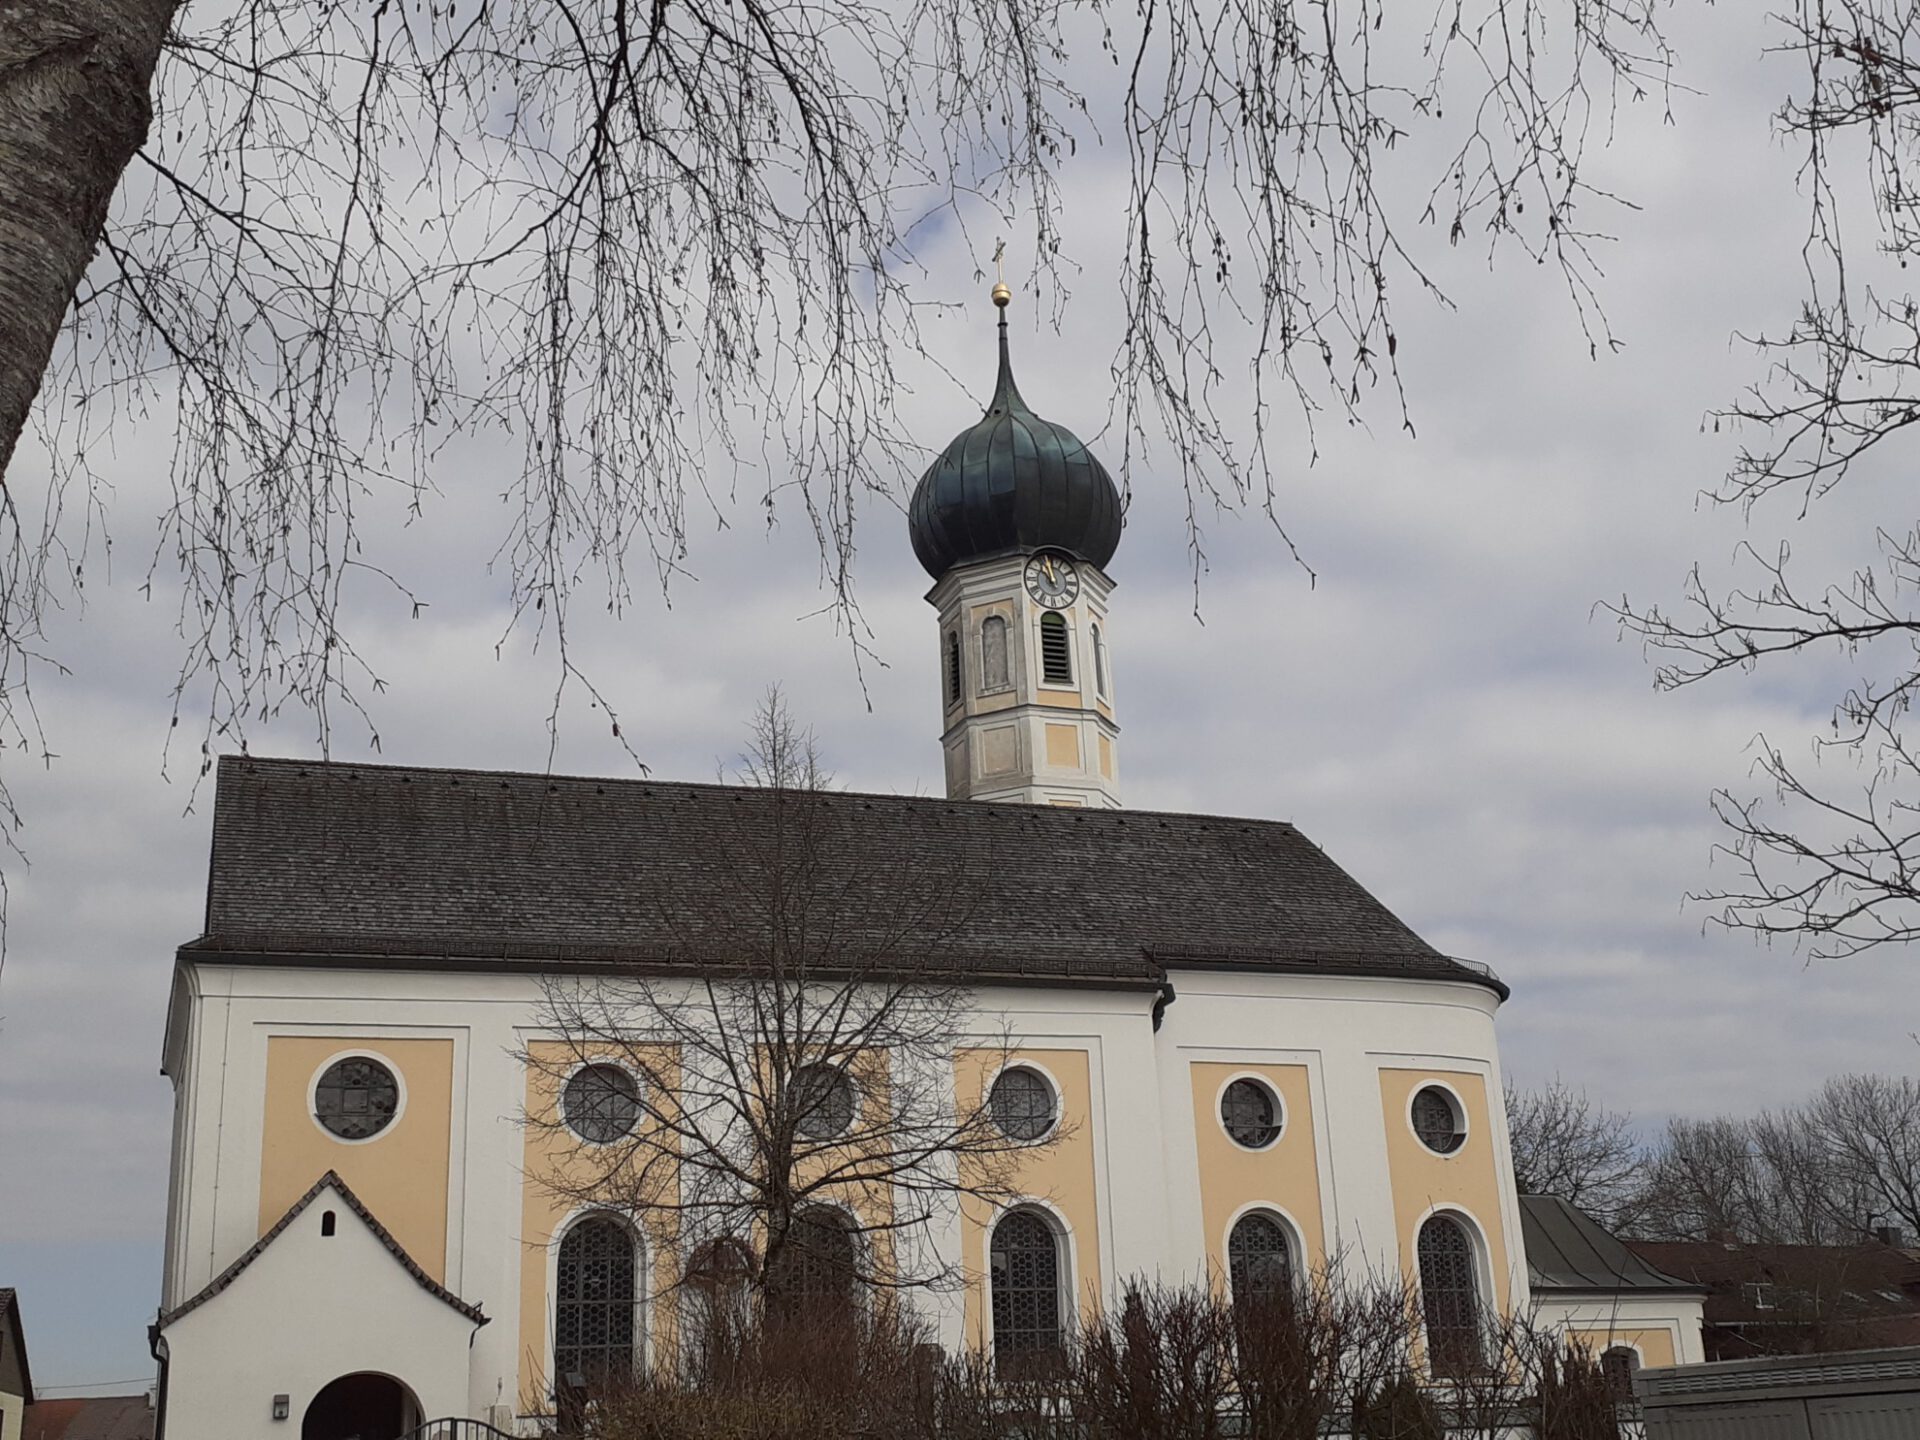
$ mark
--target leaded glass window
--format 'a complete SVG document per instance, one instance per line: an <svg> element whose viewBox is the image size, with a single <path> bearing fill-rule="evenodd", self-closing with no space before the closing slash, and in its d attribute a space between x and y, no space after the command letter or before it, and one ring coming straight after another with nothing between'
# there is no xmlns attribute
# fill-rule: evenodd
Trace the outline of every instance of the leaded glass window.
<svg viewBox="0 0 1920 1440"><path fill-rule="evenodd" d="M604 1063L584 1066L569 1077L563 1093L562 1106L567 1125L583 1139L600 1144L611 1143L630 1133L638 1121L640 1112L638 1084L631 1074L619 1066Z"/></svg>
<svg viewBox="0 0 1920 1440"><path fill-rule="evenodd" d="M816 1140L832 1139L844 1133L852 1123L855 1101L852 1083L844 1071L830 1065L815 1064L802 1067L793 1075L790 1089L795 1127L802 1136Z"/></svg>
<svg viewBox="0 0 1920 1440"><path fill-rule="evenodd" d="M1630 1401L1635 1398L1634 1375L1640 1367L1639 1354L1630 1346L1613 1346L1601 1355L1601 1369L1609 1390L1617 1401Z"/></svg>
<svg viewBox="0 0 1920 1440"><path fill-rule="evenodd" d="M399 1100L398 1084L393 1074L385 1065L369 1057L350 1057L336 1061L325 1070L315 1087L314 1114L323 1127L343 1140L367 1139L388 1127L397 1112Z"/></svg>
<svg viewBox="0 0 1920 1440"><path fill-rule="evenodd" d="M1022 1141L1034 1141L1044 1136L1053 1125L1056 1114L1056 1103L1052 1088L1040 1074L1027 1067L1014 1067L1002 1071L993 1084L989 1098L990 1111L995 1124L1009 1138Z"/></svg>
<svg viewBox="0 0 1920 1440"><path fill-rule="evenodd" d="M784 1246L773 1262L768 1286L770 1297L783 1314L827 1321L854 1313L855 1305L858 1253L851 1220L841 1211L828 1207L812 1207L796 1215Z"/></svg>
<svg viewBox="0 0 1920 1440"><path fill-rule="evenodd" d="M990 1283L996 1364L1006 1376L1051 1368L1063 1355L1062 1326L1061 1268L1056 1237L1048 1224L1030 1211L1015 1211L1004 1217L994 1229L990 1250Z"/></svg>
<svg viewBox="0 0 1920 1440"><path fill-rule="evenodd" d="M1437 1376L1461 1375L1478 1368L1481 1358L1479 1294L1473 1242L1461 1222L1447 1215L1433 1215L1422 1225L1417 1242L1420 1285L1430 1369Z"/></svg>
<svg viewBox="0 0 1920 1440"><path fill-rule="evenodd" d="M1428 1148L1438 1153L1450 1153L1459 1148L1464 1138L1453 1098L1439 1086L1426 1086L1415 1095L1412 1105L1412 1124L1417 1135Z"/></svg>
<svg viewBox="0 0 1920 1440"><path fill-rule="evenodd" d="M629 1373L634 1365L636 1337L636 1247L630 1229L611 1217L592 1217L573 1225L562 1240L558 1256L554 1327L554 1364L556 1388L565 1387L568 1375L579 1374L591 1383Z"/></svg>
<svg viewBox="0 0 1920 1440"><path fill-rule="evenodd" d="M981 631L982 653L982 687L986 692L1010 687L1010 677L1007 621L999 616L989 616L982 623Z"/></svg>
<svg viewBox="0 0 1920 1440"><path fill-rule="evenodd" d="M1073 675L1069 634L1064 617L1054 612L1048 612L1040 619L1040 631L1043 677L1043 684L1065 686L1073 684Z"/></svg>
<svg viewBox="0 0 1920 1440"><path fill-rule="evenodd" d="M1290 1298L1293 1292L1291 1250L1284 1227L1271 1216L1255 1212L1243 1216L1233 1227L1228 1241L1230 1293L1236 1306L1267 1306Z"/></svg>
<svg viewBox="0 0 1920 1440"><path fill-rule="evenodd" d="M1222 1095L1220 1108L1222 1124L1231 1138L1238 1144L1251 1149L1261 1149L1273 1143L1281 1132L1279 1109L1272 1091L1256 1080L1241 1078L1228 1085Z"/></svg>

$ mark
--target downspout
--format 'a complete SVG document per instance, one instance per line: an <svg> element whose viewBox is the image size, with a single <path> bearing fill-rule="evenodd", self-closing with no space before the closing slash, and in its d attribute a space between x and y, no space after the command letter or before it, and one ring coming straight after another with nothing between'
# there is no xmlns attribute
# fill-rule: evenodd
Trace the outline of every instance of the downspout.
<svg viewBox="0 0 1920 1440"><path fill-rule="evenodd" d="M165 1440L169 1366L169 1356L163 1349L160 1317L158 1313L154 1322L150 1323L148 1330L150 1351L159 1368L155 1399L155 1419L154 1440Z"/></svg>

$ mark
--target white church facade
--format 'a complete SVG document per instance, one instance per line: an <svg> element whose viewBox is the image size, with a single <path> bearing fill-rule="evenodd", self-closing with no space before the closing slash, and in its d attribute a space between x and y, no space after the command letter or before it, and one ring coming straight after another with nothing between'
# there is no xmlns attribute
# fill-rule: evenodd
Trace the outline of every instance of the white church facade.
<svg viewBox="0 0 1920 1440"><path fill-rule="evenodd" d="M1331 1260L1410 1278L1433 1326L1550 1302L1597 1345L1628 1346L1648 1365L1699 1360L1698 1300L1648 1280L1628 1314L1579 1289L1535 1297L1508 1149L1495 1021L1508 989L1487 968L1438 953L1290 824L1122 808L1107 569L1120 537L1120 500L1101 465L1067 430L1035 417L1013 385L1002 323L1000 380L987 414L936 460L912 502L912 535L939 619L946 798L831 793L847 875L948 872L971 891L948 947L967 984L971 1020L953 1035L952 1081L1037 1142L1014 1166L1006 1204L955 1207L924 1240L966 1283L917 1301L948 1353L1046 1340L1138 1278L1247 1284L1307 1276ZM554 1412L554 1382L595 1346L658 1361L671 1342L672 1243L558 1194L542 1177L568 1147L607 1144L606 1113L569 1110L577 1073L556 1077L527 1062L552 1043L545 1001L553 977L647 970L664 986L700 984L699 966L671 945L675 918L729 905L719 853L764 831L775 796L740 787L227 757L218 766L205 932L179 949L162 1062L176 1095L162 1308L152 1335L163 1369L163 1434L179 1439L394 1437L439 1416L474 1417L507 1434L539 1434ZM588 1316L578 1284L586 1264L627 1277L614 1299ZM1015 1251L1026 1257L1019 1307L995 1289Z"/></svg>

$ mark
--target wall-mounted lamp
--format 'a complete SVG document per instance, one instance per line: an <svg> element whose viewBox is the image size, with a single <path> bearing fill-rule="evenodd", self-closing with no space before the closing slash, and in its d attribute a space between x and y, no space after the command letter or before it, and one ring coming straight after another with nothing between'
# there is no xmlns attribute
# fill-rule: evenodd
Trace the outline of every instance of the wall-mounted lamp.
<svg viewBox="0 0 1920 1440"><path fill-rule="evenodd" d="M273 1397L272 1404L272 1419L276 1421L282 1421L289 1418L290 1410L290 1397L286 1394L278 1394Z"/></svg>

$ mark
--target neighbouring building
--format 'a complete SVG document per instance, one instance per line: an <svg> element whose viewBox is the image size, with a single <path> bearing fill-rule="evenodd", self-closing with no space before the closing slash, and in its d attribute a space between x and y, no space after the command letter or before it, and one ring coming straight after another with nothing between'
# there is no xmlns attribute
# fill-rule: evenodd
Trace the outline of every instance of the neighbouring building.
<svg viewBox="0 0 1920 1440"><path fill-rule="evenodd" d="M1565 1330L1598 1358L1624 1399L1632 1395L1632 1376L1642 1368L1698 1363L1705 1358L1702 1343L1702 1308L1708 1292L1698 1284L1657 1270L1580 1208L1557 1196L1523 1195L1519 1197L1524 1246L1535 1313L1542 1323Z"/></svg>
<svg viewBox="0 0 1920 1440"><path fill-rule="evenodd" d="M28 1412L22 1440L154 1440L155 1410L148 1394L41 1399Z"/></svg>
<svg viewBox="0 0 1920 1440"><path fill-rule="evenodd" d="M1882 1240L1848 1245L1778 1245L1737 1242L1660 1242L1635 1240L1630 1246L1644 1260L1701 1288L1706 1294L1703 1319L1705 1358L1711 1362L1761 1356L1920 1346L1920 1253Z"/></svg>
<svg viewBox="0 0 1920 1440"><path fill-rule="evenodd" d="M0 1287L0 1440L21 1440L23 1418L27 1407L35 1401L17 1294L15 1289Z"/></svg>
<svg viewBox="0 0 1920 1440"><path fill-rule="evenodd" d="M953 1035L952 1089L1007 1104L1008 1137L1060 1137L1017 1163L1013 1204L959 1210L923 1242L955 1262L968 1284L922 1302L947 1349L1049 1345L1130 1277L1215 1278L1230 1286L1296 1283L1331 1256L1418 1284L1427 1321L1453 1335L1534 1298L1506 1131L1494 1017L1509 991L1487 967L1440 954L1290 823L1121 808L1111 559L1120 538L1120 498L1102 466L1067 429L1036 417L1015 388L1002 320L999 378L987 413L930 468L911 504L911 542L933 579L947 798L835 793L810 800L839 827L822 867L871 909L900 875L949 875L968 901L941 948L970 995L970 1021ZM596 1085L631 1098L633 1082L588 1063L552 1084L528 1062L556 1042L542 1021L543 980L635 969L692 988L706 963L674 942L687 926L739 904L721 858L767 835L782 797L753 788L224 756L217 767L204 932L178 948L162 1063L176 1093L163 1301L153 1334L163 1365L162 1433L175 1439L393 1437L424 1420L461 1415L531 1434L555 1411L554 1381L589 1351L661 1359L671 1318L652 1298L680 1262L673 1245L543 1187L539 1172L604 1139L610 1111L574 1099ZM1687 1352L1684 1293L1664 1316L1653 1286L1630 1297L1633 1342Z"/></svg>

